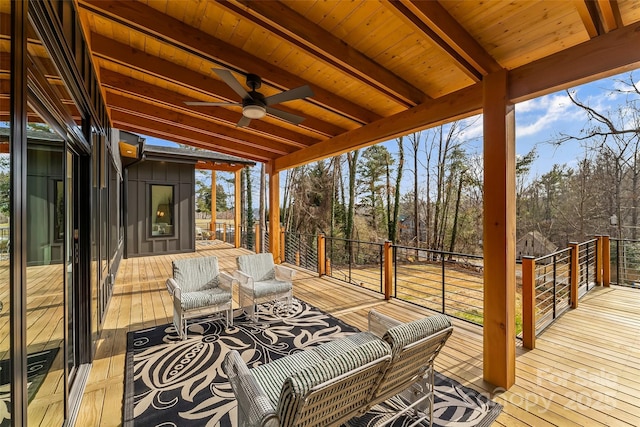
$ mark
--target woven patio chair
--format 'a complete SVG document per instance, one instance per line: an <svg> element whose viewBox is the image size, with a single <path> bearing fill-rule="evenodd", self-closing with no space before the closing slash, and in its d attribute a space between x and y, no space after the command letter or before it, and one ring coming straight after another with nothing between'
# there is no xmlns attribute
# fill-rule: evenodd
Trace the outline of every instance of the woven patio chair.
<svg viewBox="0 0 640 427"><path fill-rule="evenodd" d="M167 279L166 284L169 293L173 298L173 304L174 310L173 323L183 340L187 338L188 320L203 318L199 321L190 322L194 324L208 321L211 315L218 314L225 317L227 328L233 324L233 285L235 281L231 275L219 271L217 257L213 256L173 260L173 278Z"/></svg>
<svg viewBox="0 0 640 427"><path fill-rule="evenodd" d="M285 300L287 312L291 308L292 292L292 281L296 270L280 265L275 265L272 254L268 253L243 255L237 258L237 269L234 275L239 283L239 302L241 307L254 322L258 321L258 304L269 301Z"/></svg>

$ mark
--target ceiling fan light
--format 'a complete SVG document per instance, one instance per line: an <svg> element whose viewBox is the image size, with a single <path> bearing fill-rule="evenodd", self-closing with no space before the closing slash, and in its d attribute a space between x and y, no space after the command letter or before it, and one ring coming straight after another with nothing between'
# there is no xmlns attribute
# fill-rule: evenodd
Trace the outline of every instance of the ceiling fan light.
<svg viewBox="0 0 640 427"><path fill-rule="evenodd" d="M243 108L243 115L248 118L251 119L259 119L263 118L266 114L266 110L265 107L257 105L245 105Z"/></svg>

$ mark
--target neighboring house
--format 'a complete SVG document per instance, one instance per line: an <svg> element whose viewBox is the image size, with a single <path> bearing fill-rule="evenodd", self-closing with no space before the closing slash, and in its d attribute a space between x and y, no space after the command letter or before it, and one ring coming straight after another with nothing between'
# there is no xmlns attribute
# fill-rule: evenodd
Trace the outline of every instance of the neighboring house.
<svg viewBox="0 0 640 427"><path fill-rule="evenodd" d="M516 250L517 258L520 259L525 256L531 256L538 257L552 253L558 250L558 247L555 245L541 233L538 231L533 231L527 233L516 242Z"/></svg>

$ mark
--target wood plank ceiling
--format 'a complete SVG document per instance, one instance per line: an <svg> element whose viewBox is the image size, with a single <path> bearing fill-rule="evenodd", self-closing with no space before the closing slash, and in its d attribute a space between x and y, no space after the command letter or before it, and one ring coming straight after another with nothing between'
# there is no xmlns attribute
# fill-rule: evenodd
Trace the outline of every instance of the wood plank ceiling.
<svg viewBox="0 0 640 427"><path fill-rule="evenodd" d="M460 0L426 1L411 0L393 1L250 1L158 0L134 1L79 0L78 4L105 95L114 127L272 164L278 171L482 111L482 78L501 69L508 69L510 98L515 102L640 66L640 4L637 0L511 1ZM241 98L211 70L215 68L228 69L244 85L247 73L258 74L264 81L259 91L267 96L308 84L315 96L276 105L280 109L306 118L297 126L270 115L252 121L248 127L235 126L242 115L241 107L187 106L184 101L238 102Z"/></svg>

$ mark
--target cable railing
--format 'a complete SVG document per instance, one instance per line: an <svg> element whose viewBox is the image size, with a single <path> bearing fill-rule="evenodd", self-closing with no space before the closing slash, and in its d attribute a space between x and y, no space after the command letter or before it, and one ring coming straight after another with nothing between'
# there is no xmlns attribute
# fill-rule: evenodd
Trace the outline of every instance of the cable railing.
<svg viewBox="0 0 640 427"><path fill-rule="evenodd" d="M612 239L610 248L611 258L611 279L612 283L622 286L636 288L640 288L640 240L622 239Z"/></svg>
<svg viewBox="0 0 640 427"><path fill-rule="evenodd" d="M534 287L535 295L535 328L536 334L540 333L571 306L571 256L572 248L567 248L542 257L535 258L535 283Z"/></svg>
<svg viewBox="0 0 640 427"><path fill-rule="evenodd" d="M450 316L458 318L477 324L482 325L483 321L483 257L474 255L422 249L404 246L394 246L394 269L395 287L394 296L399 299L413 303Z"/></svg>
<svg viewBox="0 0 640 427"><path fill-rule="evenodd" d="M597 265L598 239L591 239L593 240L586 241L577 245L578 249L578 266L579 270L578 285L578 297L581 298L589 291L595 287L597 283Z"/></svg>
<svg viewBox="0 0 640 427"><path fill-rule="evenodd" d="M383 291L383 252L384 244L372 242L367 242L331 237L325 237L326 247L326 255L325 274L336 279L382 293Z"/></svg>
<svg viewBox="0 0 640 427"><path fill-rule="evenodd" d="M318 254L317 245L318 239L316 235L303 234L292 232L284 232L285 258L285 262L316 272L318 271Z"/></svg>

